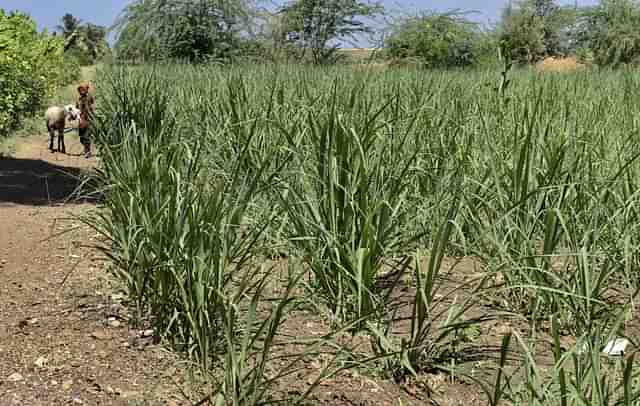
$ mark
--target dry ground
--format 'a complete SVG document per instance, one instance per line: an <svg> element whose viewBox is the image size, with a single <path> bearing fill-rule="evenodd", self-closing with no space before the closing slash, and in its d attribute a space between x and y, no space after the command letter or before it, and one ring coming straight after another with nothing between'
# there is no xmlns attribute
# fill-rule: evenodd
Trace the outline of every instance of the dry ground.
<svg viewBox="0 0 640 406"><path fill-rule="evenodd" d="M535 66L536 70L542 72L547 72L570 73L575 72L579 70L585 69L585 65L579 63L576 57L556 58L550 57L538 62Z"/></svg>

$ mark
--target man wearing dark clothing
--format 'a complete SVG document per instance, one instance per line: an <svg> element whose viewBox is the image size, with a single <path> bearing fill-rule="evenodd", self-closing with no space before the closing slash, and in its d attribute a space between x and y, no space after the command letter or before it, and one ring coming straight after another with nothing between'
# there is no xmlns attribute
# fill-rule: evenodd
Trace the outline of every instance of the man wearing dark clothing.
<svg viewBox="0 0 640 406"><path fill-rule="evenodd" d="M80 116L79 131L80 141L84 147L84 153L86 158L91 158L91 142L89 134L90 119L94 111L95 99L89 93L89 84L80 84L78 88L79 97L76 103L76 108L80 109Z"/></svg>

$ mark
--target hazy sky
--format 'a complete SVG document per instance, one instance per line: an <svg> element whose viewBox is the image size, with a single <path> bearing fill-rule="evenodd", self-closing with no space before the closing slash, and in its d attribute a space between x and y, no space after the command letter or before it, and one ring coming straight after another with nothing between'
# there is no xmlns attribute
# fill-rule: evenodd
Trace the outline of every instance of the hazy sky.
<svg viewBox="0 0 640 406"><path fill-rule="evenodd" d="M13 10L19 10L30 14L37 22L40 29L45 27L52 31L59 22L61 16L67 12L87 22L110 27L118 14L130 0L0 0L0 7L6 11ZM383 5L390 9L409 11L422 9L442 11L458 8L468 10L474 10L479 13L472 18L484 23L496 22L502 8L509 0L382 0ZM578 0L579 5L595 4L598 0ZM574 4L575 0L564 0L560 3L569 4Z"/></svg>

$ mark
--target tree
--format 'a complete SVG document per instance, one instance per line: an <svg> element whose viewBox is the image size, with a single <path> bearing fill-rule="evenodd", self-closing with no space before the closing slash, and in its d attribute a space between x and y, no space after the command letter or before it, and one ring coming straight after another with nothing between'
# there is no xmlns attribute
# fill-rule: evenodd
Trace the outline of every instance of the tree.
<svg viewBox="0 0 640 406"><path fill-rule="evenodd" d="M614 65L636 63L640 61L640 32L638 28L640 24L640 4L632 0L602 0L599 5L583 9L580 16L576 32L577 42L584 52L590 54L597 65Z"/></svg>
<svg viewBox="0 0 640 406"><path fill-rule="evenodd" d="M504 11L500 29L500 40L505 43L510 50L511 56L517 61L523 63L531 63L538 59L541 59L546 53L546 48L544 42L544 35L542 21L522 9L514 10L510 4Z"/></svg>
<svg viewBox="0 0 640 406"><path fill-rule="evenodd" d="M117 36L116 49L119 57L129 58L133 57L157 59L164 57L186 59L193 62L214 58L228 58L240 42L240 33L249 15L247 2L240 0L135 0L126 7L114 26Z"/></svg>
<svg viewBox="0 0 640 406"><path fill-rule="evenodd" d="M61 19L62 24L56 28L61 32L64 39L64 48L65 52L77 58L84 65L96 63L95 62L101 57L108 53L109 47L106 39L107 33L107 28L89 23L84 24L81 20L75 17L71 14L67 13Z"/></svg>
<svg viewBox="0 0 640 406"><path fill-rule="evenodd" d="M71 14L67 13L61 18L62 24L57 26L57 30L61 31L62 35L65 40L65 52L77 43L78 35L80 32L81 24L81 20L75 17Z"/></svg>
<svg viewBox="0 0 640 406"><path fill-rule="evenodd" d="M108 52L108 44L106 40L107 32L106 27L95 25L96 24L87 23L84 27L84 32L83 39L86 46L86 51L94 62L104 55Z"/></svg>
<svg viewBox="0 0 640 406"><path fill-rule="evenodd" d="M414 59L424 66L434 68L464 67L476 63L477 48L480 38L480 33L478 29L478 25L466 19L459 13L453 12L440 14L434 13L405 18L393 29L385 44L388 55L393 58L404 59Z"/></svg>
<svg viewBox="0 0 640 406"><path fill-rule="evenodd" d="M310 50L314 64L324 64L333 62L336 58L337 44L331 42L338 40L347 41L355 41L358 35L368 34L373 31L361 18L372 17L382 12L382 6L376 3L367 3L357 0L296 0L286 5L280 9L283 37L285 43L293 44L304 51Z"/></svg>
<svg viewBox="0 0 640 406"><path fill-rule="evenodd" d="M541 21L542 41L545 47L545 52L552 55L558 53L560 48L559 44L560 18L560 6L556 4L556 0L531 0L529 6L534 17Z"/></svg>
<svg viewBox="0 0 640 406"><path fill-rule="evenodd" d="M36 113L60 85L68 83L75 67L66 65L63 53L63 40L50 35L45 31L38 33L35 21L25 14L18 12L6 13L0 7L0 90L0 137L8 135L10 131L18 125L23 117Z"/></svg>
<svg viewBox="0 0 640 406"><path fill-rule="evenodd" d="M515 6L511 3L503 10L502 20L499 28L501 40L508 44L512 55L518 62L533 63L548 56L562 55L566 50L566 38L562 35L575 20L574 15L571 8L560 7L555 0L522 0L517 2Z"/></svg>

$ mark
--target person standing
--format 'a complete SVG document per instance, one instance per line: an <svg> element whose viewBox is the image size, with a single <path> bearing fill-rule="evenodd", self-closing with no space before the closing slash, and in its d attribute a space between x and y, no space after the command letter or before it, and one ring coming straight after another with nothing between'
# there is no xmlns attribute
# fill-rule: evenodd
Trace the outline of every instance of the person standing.
<svg viewBox="0 0 640 406"><path fill-rule="evenodd" d="M89 131L91 116L93 115L95 108L95 100L93 96L89 94L89 85L85 83L81 83L77 88L79 96L75 106L80 110L79 133L80 141L84 147L84 154L86 158L91 158L91 143Z"/></svg>

